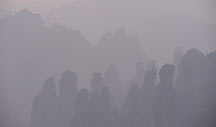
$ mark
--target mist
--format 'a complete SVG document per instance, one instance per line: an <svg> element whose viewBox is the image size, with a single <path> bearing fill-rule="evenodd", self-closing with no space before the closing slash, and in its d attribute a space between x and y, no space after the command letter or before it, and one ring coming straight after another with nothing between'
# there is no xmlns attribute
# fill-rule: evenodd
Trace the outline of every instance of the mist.
<svg viewBox="0 0 216 127"><path fill-rule="evenodd" d="M203 0L176 1L167 0L163 1L135 0L97 0L75 1L65 0L61 1L53 0L44 1L40 0L1 0L0 6L0 127L142 127L212 127L216 125L215 107L216 73L216 20L215 13L216 3L212 0L203 1Z"/></svg>

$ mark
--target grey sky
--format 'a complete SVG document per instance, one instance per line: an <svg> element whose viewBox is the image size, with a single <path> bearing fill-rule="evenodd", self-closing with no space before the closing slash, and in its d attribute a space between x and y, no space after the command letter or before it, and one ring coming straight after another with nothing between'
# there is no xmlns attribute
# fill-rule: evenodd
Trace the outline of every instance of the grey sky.
<svg viewBox="0 0 216 127"><path fill-rule="evenodd" d="M132 3L136 5L133 6L139 6L139 5L135 3L141 3L145 6L143 6L143 10L151 12L151 10L153 10L157 11L161 9L164 10L170 10L184 13L193 15L204 19L208 21L215 22L215 15L214 17L215 7L216 3L215 0L157 0L151 1L153 0L133 0ZM0 8L3 8L9 10L15 11L19 10L23 8L27 8L33 11L40 12L47 12L52 10L53 9L61 7L70 4L74 4L78 1L87 2L93 2L98 0L1 0ZM115 3L121 2L127 4L129 0L114 0L116 1L110 0L113 2L117 2Z"/></svg>
<svg viewBox="0 0 216 127"><path fill-rule="evenodd" d="M142 47L148 56L152 59L157 59L159 63L163 63L171 60L173 51L175 47L181 46L185 47L185 44L178 39L179 36L183 36L182 33L178 33L181 29L181 20L190 19L186 17L191 17L196 19L199 22L214 24L216 23L216 1L214 0L1 0L0 8L2 8L14 12L16 12L24 8L26 8L33 12L38 13L48 22L52 24L52 23L57 22L77 30L80 30L86 39L92 43L97 43L101 35L103 35L107 30L114 31L121 26L125 27L128 32L132 34L137 35L141 38L141 42L143 43L144 47ZM205 52L212 48L210 45L202 43L204 44L195 44L196 48L197 48ZM146 31L149 36L154 36L155 41L150 40L144 38ZM195 22L185 21L190 24L184 25L184 27L190 26ZM157 39L155 32L159 32L158 33L160 37ZM164 25L164 30L159 28ZM155 29L155 25L160 25ZM152 35L148 33L152 31ZM165 35L161 35L161 33L165 33ZM166 40L167 37L171 39ZM158 41L162 39L164 41ZM194 44L191 45L194 47Z"/></svg>

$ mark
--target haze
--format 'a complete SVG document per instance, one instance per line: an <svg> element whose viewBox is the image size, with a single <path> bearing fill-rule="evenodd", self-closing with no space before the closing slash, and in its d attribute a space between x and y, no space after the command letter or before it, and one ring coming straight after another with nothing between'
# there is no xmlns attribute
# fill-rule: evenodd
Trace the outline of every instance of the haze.
<svg viewBox="0 0 216 127"><path fill-rule="evenodd" d="M16 12L24 8L26 8L36 13L40 13L42 17L44 17L49 26L50 25L56 22L81 31L85 38L94 44L98 42L100 36L108 31L113 31L121 26L132 33L132 34L137 35L141 38L142 47L146 54L153 59L158 59L160 64L162 63L170 61L172 57L170 54L172 53L174 48L180 46L185 47L187 50L189 45L185 46L187 42L183 42L177 37L181 35L181 31L182 23L186 20L196 20L199 22L214 24L216 23L215 8L216 10L216 2L213 0L160 0L156 1L148 0L84 0L23 0L2 0L1 3L0 8L13 12ZM158 41L151 41L145 39L144 36L152 36L150 35L146 35L146 32L153 31L153 33L158 30L161 25L166 29L166 34L175 38L171 40L165 40L159 43ZM212 46L203 44L198 44L196 43L196 47L205 52L208 52L208 50L212 50ZM154 26L158 26L150 30L149 26ZM159 38L154 38L157 40L161 40L160 36ZM169 50L166 49L169 44ZM165 32L159 33L157 34L162 34ZM148 49L155 49L154 51ZM188 22L194 22L192 21L185 21ZM158 46L161 49L157 49ZM192 24L188 24L189 26Z"/></svg>
<svg viewBox="0 0 216 127"><path fill-rule="evenodd" d="M0 127L21 127L25 126L38 127L110 127L106 122L111 123L113 127L139 127L145 125L145 127L152 127L152 120L163 127L173 127L177 122L178 127L194 127L190 124L206 127L209 118L199 114L212 115L210 120L216 121L215 110L215 97L216 53L216 0L211 0L0 0ZM163 111L168 108L172 109L168 114ZM175 111L178 116L175 121L171 116L175 116ZM161 107L161 103L167 106ZM199 122L198 118L204 120ZM93 122L90 125L87 121Z"/></svg>

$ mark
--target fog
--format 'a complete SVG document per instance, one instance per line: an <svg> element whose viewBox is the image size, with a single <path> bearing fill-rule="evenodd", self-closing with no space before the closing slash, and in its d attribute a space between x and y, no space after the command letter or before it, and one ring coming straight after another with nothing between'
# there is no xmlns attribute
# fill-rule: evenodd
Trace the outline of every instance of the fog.
<svg viewBox="0 0 216 127"><path fill-rule="evenodd" d="M200 49L202 51L206 52L215 48L214 42L211 41L215 39L215 35L208 34L216 31L210 31L209 27L215 27L216 20L215 11L216 2L213 0L162 0L155 1L149 0L77 0L45 0L2 0L1 8L11 11L11 13L15 13L21 9L26 8L36 13L39 13L46 21L47 25L51 25L56 22L81 31L83 35L90 43L95 44L99 42L100 36L104 34L108 31L115 31L118 27L122 26L131 33L137 35L141 38L141 47L151 59L157 59L160 64L173 60L172 59L173 48L180 46ZM196 33L192 38L184 34L185 32ZM204 38L209 38L206 43L198 41ZM194 40L189 42L190 39L196 39ZM169 44L169 50L166 49Z"/></svg>
<svg viewBox="0 0 216 127"><path fill-rule="evenodd" d="M7 127L130 127L214 127L216 123L215 97L216 83L215 79L216 71L216 20L215 13L216 3L212 0L184 0L180 1L174 0L155 1L145 0L88 0L84 1L76 0L72 1L68 0L49 0L45 1L39 0L1 0L0 5L0 127Z"/></svg>

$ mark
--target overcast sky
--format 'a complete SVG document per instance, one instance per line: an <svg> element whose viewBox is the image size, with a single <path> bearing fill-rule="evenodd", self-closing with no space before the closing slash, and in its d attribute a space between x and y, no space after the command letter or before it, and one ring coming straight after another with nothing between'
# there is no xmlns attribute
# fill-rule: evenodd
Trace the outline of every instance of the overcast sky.
<svg viewBox="0 0 216 127"><path fill-rule="evenodd" d="M118 27L122 26L126 28L127 32L133 34L133 35L138 34L142 39L145 35L145 32L151 32L156 38L158 33L163 39L167 37L172 38L173 36L173 40L166 40L162 41L159 39L154 42L146 40L142 40L145 48L144 49L148 56L154 59L160 60L167 61L171 59L174 48L180 46L185 46L176 36L182 36L177 33L175 35L175 31L179 31L179 28L175 28L181 19L177 16L180 16L192 17L206 23L216 24L216 0L0 0L0 8L11 11L12 12L16 12L24 8L26 8L35 13L40 13L46 21L53 23L53 22L57 22L77 30L80 30L86 39L93 43L97 43L100 37L108 30L114 32ZM213 46L206 47L209 45L204 43L202 45L198 45L198 44L191 46L199 49L199 46L205 50L200 49L203 51L207 51L204 49L209 49ZM152 23L154 19L159 20L155 23ZM159 22L158 31L158 29L154 29ZM165 36L160 34L165 32ZM191 22L187 25L191 26ZM173 14L176 17L172 18ZM159 28L162 26L166 28ZM177 21L178 23L172 23ZM171 14L172 16L166 16L169 15Z"/></svg>
<svg viewBox="0 0 216 127"><path fill-rule="evenodd" d="M136 1L139 3L138 1L140 1L144 4L146 5L144 10L153 9L156 11L162 9L169 10L178 11L196 16L208 21L215 22L216 16L215 17L216 8L215 10L216 5L216 1L214 0L138 0L133 0L133 4ZM27 8L33 11L40 12L46 12L52 10L52 9L61 7L70 3L74 4L74 1L81 1L79 0L1 0L0 8L6 9L8 10L15 11L19 10L23 8ZM94 0L81 0L84 1L96 1ZM117 2L122 0L115 0Z"/></svg>

